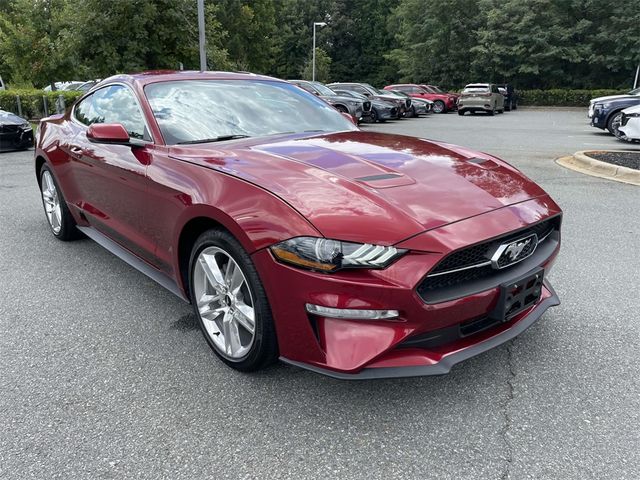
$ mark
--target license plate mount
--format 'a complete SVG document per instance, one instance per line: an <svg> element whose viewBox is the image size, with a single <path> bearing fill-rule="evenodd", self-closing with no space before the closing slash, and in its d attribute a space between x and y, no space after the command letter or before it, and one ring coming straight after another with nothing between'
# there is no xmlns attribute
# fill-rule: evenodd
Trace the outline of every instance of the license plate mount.
<svg viewBox="0 0 640 480"><path fill-rule="evenodd" d="M536 304L541 298L544 276L544 269L540 268L534 272L527 274L514 281L506 283L500 285L500 294L496 305L489 316L504 323L510 320L519 313Z"/></svg>

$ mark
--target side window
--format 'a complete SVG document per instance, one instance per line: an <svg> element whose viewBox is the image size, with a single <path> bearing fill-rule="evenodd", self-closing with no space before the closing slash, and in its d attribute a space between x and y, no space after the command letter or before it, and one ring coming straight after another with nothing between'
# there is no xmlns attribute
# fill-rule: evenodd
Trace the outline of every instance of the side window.
<svg viewBox="0 0 640 480"><path fill-rule="evenodd" d="M96 91L77 105L75 111L76 118L87 126L96 123L118 123L124 126L132 138L150 140L150 135L146 130L143 115L131 91L122 85L112 85Z"/></svg>
<svg viewBox="0 0 640 480"><path fill-rule="evenodd" d="M496 85L492 85L491 88L492 93L499 93L499 91Z"/></svg>
<svg viewBox="0 0 640 480"><path fill-rule="evenodd" d="M101 123L99 118L93 108L93 95L89 95L82 100L75 108L74 113L76 119L80 122L88 126L94 123Z"/></svg>
<svg viewBox="0 0 640 480"><path fill-rule="evenodd" d="M354 86L353 89L355 91L358 93L369 96L370 94L364 87L360 86Z"/></svg>

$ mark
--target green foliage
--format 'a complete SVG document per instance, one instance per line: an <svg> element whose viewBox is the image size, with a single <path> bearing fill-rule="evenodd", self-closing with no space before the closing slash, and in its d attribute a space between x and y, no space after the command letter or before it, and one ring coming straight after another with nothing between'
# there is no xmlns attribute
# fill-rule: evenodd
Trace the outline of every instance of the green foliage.
<svg viewBox="0 0 640 480"><path fill-rule="evenodd" d="M640 58L640 11L637 0L206 0L207 67L220 70L245 70L293 79L306 70L312 50L312 23L323 21L329 25L317 29L317 45L324 53L322 61L330 61L330 81L365 81L380 87L401 81L437 84L445 88L457 88L474 81L507 81L522 89L572 88L577 89L630 87ZM197 2L193 0L0 0L0 74L9 86L42 87L54 81L83 80L106 77L114 74L153 69L199 68Z"/></svg>
<svg viewBox="0 0 640 480"><path fill-rule="evenodd" d="M68 91L44 92L42 90L30 88L32 89L16 89L0 91L0 110L9 111L18 114L18 106L16 97L19 95L22 112L22 117L30 119L45 117L44 102L46 100L49 114L56 113L56 103L61 95L64 100L64 104L66 108L70 107L84 92Z"/></svg>
<svg viewBox="0 0 640 480"><path fill-rule="evenodd" d="M324 83L328 83L330 78L330 72L332 60L326 52L321 48L316 48L316 65L315 80ZM305 64L301 71L302 79L308 80L312 80L313 74L312 56L310 55L309 59Z"/></svg>
<svg viewBox="0 0 640 480"><path fill-rule="evenodd" d="M519 96L518 102L520 105L541 106L564 106L587 107L590 99L604 96L621 94L627 92L623 91L608 89L583 90L560 89L550 89L548 90L524 90L518 92Z"/></svg>

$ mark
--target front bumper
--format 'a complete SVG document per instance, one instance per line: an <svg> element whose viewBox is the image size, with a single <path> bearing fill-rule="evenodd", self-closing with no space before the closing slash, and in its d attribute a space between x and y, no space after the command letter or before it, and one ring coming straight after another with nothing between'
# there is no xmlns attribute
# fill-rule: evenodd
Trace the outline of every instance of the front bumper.
<svg viewBox="0 0 640 480"><path fill-rule="evenodd" d="M460 289L459 294L436 299L430 304L419 295L417 289L428 272L446 255L455 250L498 237L559 213L560 209L546 196L464 220L420 234L397 245L411 251L384 270L343 270L330 275L297 269L277 262L267 248L256 252L252 256L266 290L274 318L282 361L339 378L373 378L440 374L448 372L452 365L485 351L516 336L538 319L547 308L559 302L549 283L545 281L539 301L508 320L455 338L444 337L435 344L420 343L418 348L415 341L440 332L459 329L491 313L498 303L502 279L495 284L483 284L482 288ZM306 303L341 309L391 309L400 311L399 319L373 321L334 319L309 314L305 309ZM536 257L509 268L515 276L543 267L548 273L559 250L559 232L557 239Z"/></svg>
<svg viewBox="0 0 640 480"><path fill-rule="evenodd" d="M26 130L20 129L12 129L8 131L6 127L0 130L0 150L15 150L33 147L34 141L33 130L31 129Z"/></svg>
<svg viewBox="0 0 640 480"><path fill-rule="evenodd" d="M622 123L618 130L629 140L640 140L640 118L636 117L623 117Z"/></svg>
<svg viewBox="0 0 640 480"><path fill-rule="evenodd" d="M542 300L519 320L512 320L513 324L503 329L463 345L454 345L444 352L430 352L426 351L418 352L417 358L424 357L424 363L415 365L395 366L373 365L353 374L339 372L314 366L280 357L283 362L319 373L338 379L349 380L359 380L437 375L447 374L454 365L485 352L515 338L535 323L550 307L559 305L560 301L557 295L549 283L545 281Z"/></svg>
<svg viewBox="0 0 640 480"><path fill-rule="evenodd" d="M590 120L590 126L602 129L605 129L607 125L607 116L605 111L599 108L592 109Z"/></svg>

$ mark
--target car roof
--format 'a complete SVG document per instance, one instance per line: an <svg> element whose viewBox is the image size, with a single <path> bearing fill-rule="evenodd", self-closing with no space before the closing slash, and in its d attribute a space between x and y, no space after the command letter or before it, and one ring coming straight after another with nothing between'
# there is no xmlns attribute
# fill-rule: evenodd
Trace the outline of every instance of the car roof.
<svg viewBox="0 0 640 480"><path fill-rule="evenodd" d="M488 83L473 83L465 85L465 88L470 87L488 87L492 84Z"/></svg>
<svg viewBox="0 0 640 480"><path fill-rule="evenodd" d="M130 74L121 74L112 76L103 80L101 84L116 82L120 82L144 86L152 83L185 80L261 80L276 81L286 83L285 81L271 77L245 72L211 71L189 71L167 70L153 70Z"/></svg>

